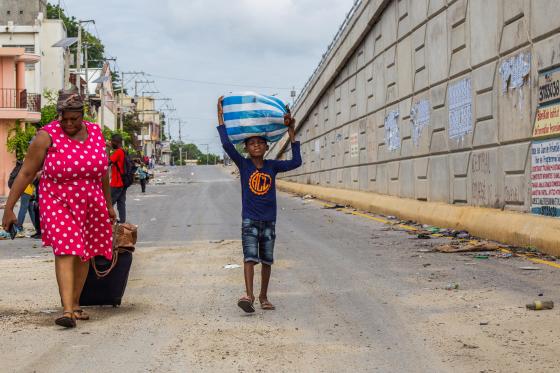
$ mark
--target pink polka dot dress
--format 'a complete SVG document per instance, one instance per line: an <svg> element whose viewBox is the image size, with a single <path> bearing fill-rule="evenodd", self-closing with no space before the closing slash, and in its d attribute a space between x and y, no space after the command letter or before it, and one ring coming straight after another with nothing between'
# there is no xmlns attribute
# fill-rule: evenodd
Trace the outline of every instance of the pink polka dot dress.
<svg viewBox="0 0 560 373"><path fill-rule="evenodd" d="M43 245L52 247L55 256L68 255L79 256L83 262L95 256L103 256L110 260L112 256L112 230L102 186L102 177L107 173L108 163L104 139L99 125L86 122L88 137L83 143L68 137L63 131L59 123L55 121L42 128L50 135L52 142L46 156L39 188L39 206Z"/></svg>

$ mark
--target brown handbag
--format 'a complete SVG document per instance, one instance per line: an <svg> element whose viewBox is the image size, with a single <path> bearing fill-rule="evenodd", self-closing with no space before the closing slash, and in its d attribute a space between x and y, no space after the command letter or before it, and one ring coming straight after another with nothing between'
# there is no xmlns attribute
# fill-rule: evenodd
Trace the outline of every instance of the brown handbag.
<svg viewBox="0 0 560 373"><path fill-rule="evenodd" d="M135 245L137 241L137 226L132 224L124 223L115 223L113 226L113 251L112 262L109 268L103 271L98 270L95 262L95 258L91 258L91 264L98 278L106 277L117 264L119 252L124 251L135 252Z"/></svg>

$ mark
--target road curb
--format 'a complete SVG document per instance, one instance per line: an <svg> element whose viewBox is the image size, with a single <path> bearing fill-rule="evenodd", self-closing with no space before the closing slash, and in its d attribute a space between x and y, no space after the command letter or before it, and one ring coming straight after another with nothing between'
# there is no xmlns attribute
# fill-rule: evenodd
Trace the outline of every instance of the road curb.
<svg viewBox="0 0 560 373"><path fill-rule="evenodd" d="M396 216L402 219L411 220L425 224L467 231L476 236L505 243L511 245L523 247L534 247L547 254L560 256L560 219L551 218L523 213L486 208L465 206L458 206L441 203L420 201L366 192L301 184L281 180L277 180L277 187L281 190L301 195L310 194L317 198L352 207L369 212Z"/></svg>

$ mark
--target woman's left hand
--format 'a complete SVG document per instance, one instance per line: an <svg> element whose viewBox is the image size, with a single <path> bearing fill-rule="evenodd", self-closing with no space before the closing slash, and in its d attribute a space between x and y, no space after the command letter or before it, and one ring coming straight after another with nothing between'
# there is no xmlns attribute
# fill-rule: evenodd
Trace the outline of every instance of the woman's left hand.
<svg viewBox="0 0 560 373"><path fill-rule="evenodd" d="M108 206L108 211L109 217L111 221L112 225L113 224L117 221L117 216L115 211L113 207L111 205L109 208Z"/></svg>

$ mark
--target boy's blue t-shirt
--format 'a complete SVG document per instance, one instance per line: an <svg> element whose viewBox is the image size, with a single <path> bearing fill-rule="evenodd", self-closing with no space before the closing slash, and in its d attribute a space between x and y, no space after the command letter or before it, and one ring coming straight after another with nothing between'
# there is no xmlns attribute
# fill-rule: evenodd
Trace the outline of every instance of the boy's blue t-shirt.
<svg viewBox="0 0 560 373"><path fill-rule="evenodd" d="M291 143L292 153L292 159L284 161L276 160L265 160L262 168L258 169L250 159L245 158L239 154L227 136L225 125L219 125L218 130L223 147L225 151L239 169L240 173L242 196L242 215L243 219L249 219L261 221L276 221L277 210L276 203L276 196L275 179L277 173L293 170L301 165L300 142Z"/></svg>

